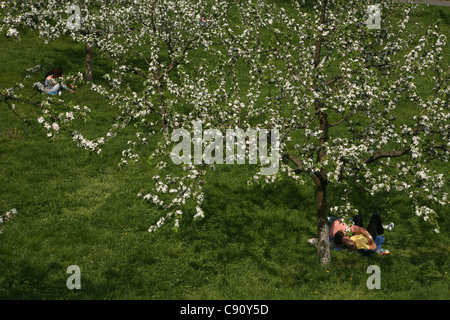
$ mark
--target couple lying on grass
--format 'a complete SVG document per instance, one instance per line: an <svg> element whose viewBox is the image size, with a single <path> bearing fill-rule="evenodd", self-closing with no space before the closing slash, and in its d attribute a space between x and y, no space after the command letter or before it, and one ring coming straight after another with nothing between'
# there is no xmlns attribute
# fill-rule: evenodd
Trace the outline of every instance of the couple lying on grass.
<svg viewBox="0 0 450 320"><path fill-rule="evenodd" d="M343 219L335 218L330 227L329 235L335 247L351 250L377 250L377 244L376 240L378 236L383 236L384 228L381 221L381 217L377 214L373 214L366 229L363 226L363 218L361 212L357 216L353 217L353 224L350 226L345 223Z"/></svg>

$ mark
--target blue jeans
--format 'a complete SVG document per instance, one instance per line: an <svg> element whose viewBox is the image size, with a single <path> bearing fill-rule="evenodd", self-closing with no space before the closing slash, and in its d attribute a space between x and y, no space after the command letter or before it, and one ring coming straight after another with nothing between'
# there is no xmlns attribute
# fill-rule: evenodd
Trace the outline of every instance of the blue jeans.
<svg viewBox="0 0 450 320"><path fill-rule="evenodd" d="M65 85L60 85L59 83L57 84L51 88L46 88L45 91L49 94L55 94L61 89L69 90L69 88Z"/></svg>

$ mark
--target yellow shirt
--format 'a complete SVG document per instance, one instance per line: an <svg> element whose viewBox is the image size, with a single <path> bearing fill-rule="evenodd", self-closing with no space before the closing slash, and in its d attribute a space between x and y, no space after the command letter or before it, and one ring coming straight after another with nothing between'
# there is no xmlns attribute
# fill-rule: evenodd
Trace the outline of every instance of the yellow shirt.
<svg viewBox="0 0 450 320"><path fill-rule="evenodd" d="M350 238L351 240L355 242L357 250L358 249L369 249L369 245L367 240L362 234L358 234L351 237Z"/></svg>

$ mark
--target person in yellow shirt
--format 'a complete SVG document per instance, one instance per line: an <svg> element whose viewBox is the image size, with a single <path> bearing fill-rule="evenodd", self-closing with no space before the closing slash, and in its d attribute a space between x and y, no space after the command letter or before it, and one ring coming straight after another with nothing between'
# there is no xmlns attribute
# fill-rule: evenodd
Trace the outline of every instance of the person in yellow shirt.
<svg viewBox="0 0 450 320"><path fill-rule="evenodd" d="M367 237L361 234L359 234L351 237L350 238L353 242L356 249L375 250L377 249L377 245L376 244L371 236Z"/></svg>
<svg viewBox="0 0 450 320"><path fill-rule="evenodd" d="M368 231L361 227L358 228L361 233L355 234L347 239L342 231L336 232L333 239L335 246L340 247L351 250L358 249L376 250L377 246L373 238Z"/></svg>

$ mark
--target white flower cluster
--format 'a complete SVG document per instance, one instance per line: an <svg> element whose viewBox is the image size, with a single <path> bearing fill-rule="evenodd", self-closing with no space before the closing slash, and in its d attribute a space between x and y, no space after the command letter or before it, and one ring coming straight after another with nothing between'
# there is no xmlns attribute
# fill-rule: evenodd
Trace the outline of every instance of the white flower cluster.
<svg viewBox="0 0 450 320"><path fill-rule="evenodd" d="M5 213L4 215L0 215L0 223L4 223L10 221L18 212L16 208L13 208ZM0 228L0 233L1 235L2 231Z"/></svg>
<svg viewBox="0 0 450 320"><path fill-rule="evenodd" d="M204 195L202 191L202 177L205 173L204 170L199 170L193 169L193 166L189 166L192 170L187 176L175 177L169 174L163 179L158 175L156 175L152 178L156 181L156 187L154 192L145 194L142 192L138 193L138 197L154 204L166 213L164 216L160 217L156 224L150 226L148 232L153 232L164 225L169 220L175 218L174 227L178 229L183 213L182 207L187 204L189 199L195 202L195 213L193 216L194 220L200 220L204 217L204 213L201 207L204 199Z"/></svg>
<svg viewBox="0 0 450 320"><path fill-rule="evenodd" d="M9 28L6 34L7 37L14 38L20 40L20 35L18 31L14 28Z"/></svg>
<svg viewBox="0 0 450 320"><path fill-rule="evenodd" d="M66 124L76 119L76 117L82 118L82 119L86 117L86 113L91 111L88 107L81 108L77 106L72 107L72 111L60 112L59 114L55 114L50 110L49 105L50 107L49 101L45 101L45 105L48 109L43 109L43 115L38 117L37 122L44 127L47 133L47 137L54 138Z"/></svg>
<svg viewBox="0 0 450 320"><path fill-rule="evenodd" d="M37 82L35 83L34 83L33 87L40 91L43 91L45 87L44 84L40 83L42 82Z"/></svg>
<svg viewBox="0 0 450 320"><path fill-rule="evenodd" d="M104 142L104 138L103 137L99 139L96 141L89 140L84 138L84 136L76 131L72 132L72 137L73 141L77 142L78 146L82 147L85 149L95 153L99 154L103 151L101 150L103 149L99 148Z"/></svg>
<svg viewBox="0 0 450 320"><path fill-rule="evenodd" d="M434 230L435 233L439 233L440 232L435 220L437 216L436 212L432 209L428 207L424 206L416 206L415 211L416 216L420 217L424 217L423 218L424 221L433 223L436 227Z"/></svg>
<svg viewBox="0 0 450 320"><path fill-rule="evenodd" d="M58 123L56 122L51 123L47 122L43 116L42 116L38 118L38 123L43 125L47 132L47 137L52 137L56 134L58 133L60 128Z"/></svg>
<svg viewBox="0 0 450 320"><path fill-rule="evenodd" d="M138 162L139 160L139 154L133 152L137 144L136 142L128 141L128 143L127 144L132 146L132 147L122 151L122 156L121 160L118 165L121 166L127 165L128 164L128 160L135 162Z"/></svg>
<svg viewBox="0 0 450 320"><path fill-rule="evenodd" d="M352 217L358 214L359 211L350 203L348 202L343 205L338 206L334 206L330 208L330 214L331 216L340 217Z"/></svg>

